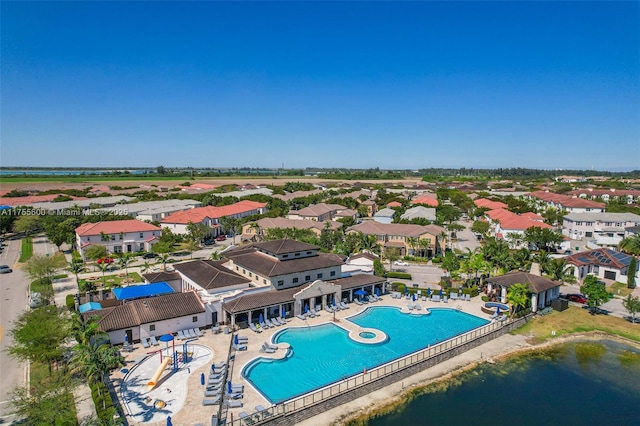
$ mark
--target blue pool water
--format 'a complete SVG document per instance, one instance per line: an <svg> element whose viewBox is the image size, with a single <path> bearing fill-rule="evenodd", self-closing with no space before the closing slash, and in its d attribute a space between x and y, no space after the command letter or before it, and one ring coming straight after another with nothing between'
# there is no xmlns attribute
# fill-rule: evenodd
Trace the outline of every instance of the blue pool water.
<svg viewBox="0 0 640 426"><path fill-rule="evenodd" d="M389 338L384 342L372 345L355 342L349 338L346 330L332 323L311 327L287 328L273 336L277 343L286 342L291 345L291 352L287 358L280 360L257 359L246 366L242 373L263 395L273 403L278 403L309 392L362 372L365 368L370 369L424 348L438 341L442 341L489 323L487 320L452 309L432 309L430 315L417 316L402 313L398 308L388 307L370 307L363 312L350 318L350 321L364 328L374 328L384 331Z"/></svg>

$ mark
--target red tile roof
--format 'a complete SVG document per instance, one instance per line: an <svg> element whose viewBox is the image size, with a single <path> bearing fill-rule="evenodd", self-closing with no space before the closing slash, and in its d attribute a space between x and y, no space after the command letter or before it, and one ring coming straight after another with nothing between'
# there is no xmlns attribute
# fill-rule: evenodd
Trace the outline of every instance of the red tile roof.
<svg viewBox="0 0 640 426"><path fill-rule="evenodd" d="M560 194L542 191L529 192L529 196L544 201L560 205L564 207L579 208L605 208L605 204L603 203L583 199Z"/></svg>
<svg viewBox="0 0 640 426"><path fill-rule="evenodd" d="M387 207L400 207L403 205L400 202L396 201L392 201L387 204Z"/></svg>
<svg viewBox="0 0 640 426"><path fill-rule="evenodd" d="M99 235L102 233L109 235L110 234L126 233L152 231L161 231L161 228L155 226L148 223L132 219L128 220L109 221L94 223L85 223L76 228L76 234L80 236L86 236Z"/></svg>
<svg viewBox="0 0 640 426"><path fill-rule="evenodd" d="M33 195L22 197L4 197L0 198L0 205L18 206L46 202L50 202L54 201L57 197L62 196L68 196L64 194L50 194L48 195ZM89 198L83 197L76 197L70 196L74 200L85 200Z"/></svg>
<svg viewBox="0 0 640 426"><path fill-rule="evenodd" d="M438 205L438 200L432 196L427 195L423 195L412 200L410 204L424 204L433 207L437 207Z"/></svg>
<svg viewBox="0 0 640 426"><path fill-rule="evenodd" d="M507 230L511 229L518 230L525 230L531 227L550 228L552 227L545 223L527 216L519 215L503 209L497 209L486 212L486 215L492 220L496 220L499 222L502 229Z"/></svg>
<svg viewBox="0 0 640 426"><path fill-rule="evenodd" d="M489 200L485 198L475 199L474 204L479 208L488 208L492 210L497 209L505 209L509 206L506 204L501 202Z"/></svg>
<svg viewBox="0 0 640 426"><path fill-rule="evenodd" d="M220 218L225 216L229 216L246 212L266 207L266 203L256 202L248 200L243 200L230 205L218 207L211 206L201 207L191 209L174 213L161 220L161 223L171 223L188 224L189 222L196 223L202 222L205 218L214 219Z"/></svg>

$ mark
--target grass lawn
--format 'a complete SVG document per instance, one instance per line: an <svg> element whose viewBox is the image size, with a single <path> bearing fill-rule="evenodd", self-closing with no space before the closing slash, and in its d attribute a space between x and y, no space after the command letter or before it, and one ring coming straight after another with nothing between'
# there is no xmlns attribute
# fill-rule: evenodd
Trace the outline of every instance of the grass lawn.
<svg viewBox="0 0 640 426"><path fill-rule="evenodd" d="M609 292L614 294L615 295L619 294L621 296L625 297L632 293L633 289L628 288L626 283L616 282L607 288Z"/></svg>
<svg viewBox="0 0 640 426"><path fill-rule="evenodd" d="M125 273L126 272L122 271L117 274L105 275L104 280L106 283L106 287L119 287L123 285L126 278ZM134 272L129 272L129 279L134 281L128 284L141 283L145 281L142 278L138 273ZM86 279L79 279L79 286L82 291L84 291L84 287L86 283ZM99 275L99 279L95 280L95 284L99 287L103 285L103 277Z"/></svg>
<svg viewBox="0 0 640 426"><path fill-rule="evenodd" d="M31 386L44 386L48 388L55 387L55 384L59 382L59 377L64 374L53 369L51 377L49 374L48 366L46 364L35 362L30 363L30 380ZM74 399L72 393L67 393L56 399L57 404L64 407L57 412L65 412L65 418L57 418L55 424L57 426L78 425Z"/></svg>
<svg viewBox="0 0 640 426"><path fill-rule="evenodd" d="M23 263L27 261L32 257L33 251L33 242L31 237L27 237L27 238L22 239L21 252L20 257L18 261L21 263Z"/></svg>
<svg viewBox="0 0 640 426"><path fill-rule="evenodd" d="M55 266L56 269L63 269L68 267L68 263L65 256L62 252L56 252L53 257L54 258Z"/></svg>
<svg viewBox="0 0 640 426"><path fill-rule="evenodd" d="M587 309L571 306L567 310L560 312L554 311L546 316L538 316L531 320L526 324L513 332L513 334L530 335L539 341L544 341L551 337L552 331L555 331L556 337L573 333L583 332L598 331L621 336L636 341L640 342L640 323L633 324L624 319L603 314L591 315Z"/></svg>

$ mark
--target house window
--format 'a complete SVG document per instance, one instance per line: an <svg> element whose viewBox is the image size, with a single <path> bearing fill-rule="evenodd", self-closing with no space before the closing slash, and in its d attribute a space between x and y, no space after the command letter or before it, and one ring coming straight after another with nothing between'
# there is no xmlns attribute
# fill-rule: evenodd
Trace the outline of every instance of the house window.
<svg viewBox="0 0 640 426"><path fill-rule="evenodd" d="M197 316L193 316L192 318L192 322L196 323L197 321L198 323L198 318Z"/></svg>
<svg viewBox="0 0 640 426"><path fill-rule="evenodd" d="M112 240L110 241L115 241L115 235L111 235L110 239Z"/></svg>
<svg viewBox="0 0 640 426"><path fill-rule="evenodd" d="M123 233L120 233L119 236L119 240L123 240Z"/></svg>
<svg viewBox="0 0 640 426"><path fill-rule="evenodd" d="M278 286L282 286L284 283L284 281L283 280L279 280L277 283Z"/></svg>
<svg viewBox="0 0 640 426"><path fill-rule="evenodd" d="M295 256L300 256L300 253L295 253Z"/></svg>
<svg viewBox="0 0 640 426"><path fill-rule="evenodd" d="M239 271L239 267L237 266L235 267L236 271Z"/></svg>
<svg viewBox="0 0 640 426"><path fill-rule="evenodd" d="M311 280L311 276L310 275L306 275L305 277L305 281L309 281Z"/></svg>
<svg viewBox="0 0 640 426"><path fill-rule="evenodd" d="M309 251L305 253L307 254L308 255L309 255L313 252Z"/></svg>
<svg viewBox="0 0 640 426"><path fill-rule="evenodd" d="M118 246L115 246L114 248L114 252L117 253L121 253L122 251L122 247Z"/></svg>
<svg viewBox="0 0 640 426"><path fill-rule="evenodd" d="M263 279L263 284L267 284L266 279Z"/></svg>
<svg viewBox="0 0 640 426"><path fill-rule="evenodd" d="M298 283L298 278L296 277L297 278L293 278L293 283Z"/></svg>
<svg viewBox="0 0 640 426"><path fill-rule="evenodd" d="M140 232L139 237L139 238L143 238L143 232Z"/></svg>
<svg viewBox="0 0 640 426"><path fill-rule="evenodd" d="M242 271L243 274L246 274L246 270L244 268Z"/></svg>
<svg viewBox="0 0 640 426"><path fill-rule="evenodd" d="M156 329L155 325L153 323L151 326L150 324L149 330L151 331L155 331Z"/></svg>
<svg viewBox="0 0 640 426"><path fill-rule="evenodd" d="M285 254L281 257L286 258L290 257L289 256L288 254Z"/></svg>
<svg viewBox="0 0 640 426"><path fill-rule="evenodd" d="M336 271L331 271L330 273L330 277L331 275L332 277L336 275Z"/></svg>
<svg viewBox="0 0 640 426"><path fill-rule="evenodd" d="M323 274L322 273L318 273L317 275L317 279L321 279L323 276Z"/></svg>
<svg viewBox="0 0 640 426"><path fill-rule="evenodd" d="M252 274L250 271L249 276L251 278L252 278Z"/></svg>

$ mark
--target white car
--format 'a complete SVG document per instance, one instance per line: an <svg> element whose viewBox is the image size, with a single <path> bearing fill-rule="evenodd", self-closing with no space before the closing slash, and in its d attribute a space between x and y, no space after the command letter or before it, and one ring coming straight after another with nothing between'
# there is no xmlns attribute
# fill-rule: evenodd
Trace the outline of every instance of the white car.
<svg viewBox="0 0 640 426"><path fill-rule="evenodd" d="M410 265L406 262L401 260L396 260L394 263L394 265L399 266L408 266Z"/></svg>

